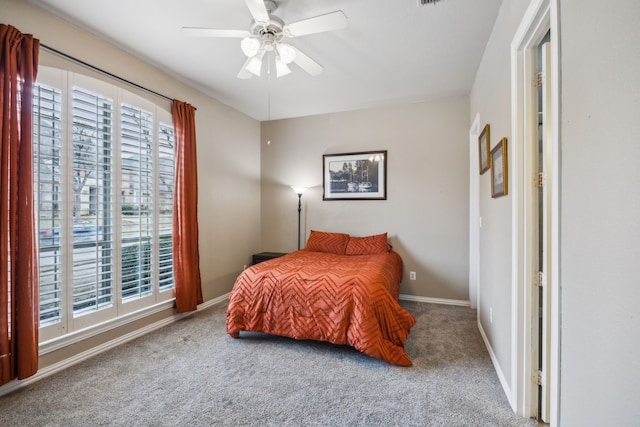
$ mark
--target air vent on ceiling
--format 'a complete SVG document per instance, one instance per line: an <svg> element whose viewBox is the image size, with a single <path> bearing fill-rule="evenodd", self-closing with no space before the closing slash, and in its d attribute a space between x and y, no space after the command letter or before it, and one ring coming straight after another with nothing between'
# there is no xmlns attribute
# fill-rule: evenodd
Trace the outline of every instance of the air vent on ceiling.
<svg viewBox="0 0 640 427"><path fill-rule="evenodd" d="M428 4L434 4L441 0L418 0L418 6L424 6Z"/></svg>

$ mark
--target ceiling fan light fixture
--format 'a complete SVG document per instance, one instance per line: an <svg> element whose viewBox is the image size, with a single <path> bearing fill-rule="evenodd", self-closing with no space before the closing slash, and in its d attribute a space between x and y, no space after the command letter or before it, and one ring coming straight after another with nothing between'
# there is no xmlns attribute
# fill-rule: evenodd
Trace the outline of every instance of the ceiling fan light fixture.
<svg viewBox="0 0 640 427"><path fill-rule="evenodd" d="M255 38L251 37L245 37L241 42L241 48L243 52L247 57L251 57L257 54L261 44L259 40Z"/></svg>
<svg viewBox="0 0 640 427"><path fill-rule="evenodd" d="M287 75L291 73L291 71L287 65L280 57L276 57L275 61L276 71L277 78Z"/></svg>
<svg viewBox="0 0 640 427"><path fill-rule="evenodd" d="M278 76L289 74L291 71L288 66L292 62L311 76L315 76L321 73L323 69L321 65L294 46L280 42L284 39L343 29L347 26L347 16L340 10L308 18L294 22L285 23L281 18L272 14L278 7L277 0L244 0L253 19L250 30L234 30L213 28L183 27L183 32L187 35L202 37L240 38L240 47L246 59L237 75L239 79L249 79L254 75L260 77L264 55L267 54L269 69L273 60L270 54L273 52L277 63ZM414 0L419 2L434 3L442 0Z"/></svg>
<svg viewBox="0 0 640 427"><path fill-rule="evenodd" d="M277 49L280 59L284 64L288 64L294 61L296 54L296 50L290 45L285 43L281 43L277 45Z"/></svg>
<svg viewBox="0 0 640 427"><path fill-rule="evenodd" d="M253 56L249 62L246 66L246 70L258 77L261 75L262 63L262 58L259 56Z"/></svg>

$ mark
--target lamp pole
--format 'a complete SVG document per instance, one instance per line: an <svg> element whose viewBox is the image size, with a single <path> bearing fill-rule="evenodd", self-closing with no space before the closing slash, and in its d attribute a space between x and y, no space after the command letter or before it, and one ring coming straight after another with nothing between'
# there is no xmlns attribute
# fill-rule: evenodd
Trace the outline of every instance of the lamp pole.
<svg viewBox="0 0 640 427"><path fill-rule="evenodd" d="M306 187L296 186L290 186L293 190L298 196L298 234L297 247L299 251L300 249L301 227L301 198L303 194L307 189Z"/></svg>
<svg viewBox="0 0 640 427"><path fill-rule="evenodd" d="M300 244L301 224L301 201L302 193L297 193L299 199L298 206L298 234L297 241L298 245L297 246L298 250L300 250Z"/></svg>

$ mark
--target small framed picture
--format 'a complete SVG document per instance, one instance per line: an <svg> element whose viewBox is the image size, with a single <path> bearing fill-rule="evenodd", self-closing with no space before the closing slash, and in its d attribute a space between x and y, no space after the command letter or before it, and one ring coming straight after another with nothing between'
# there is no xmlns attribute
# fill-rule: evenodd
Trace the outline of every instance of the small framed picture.
<svg viewBox="0 0 640 427"><path fill-rule="evenodd" d="M491 184L492 198L503 196L508 194L508 164L507 139L505 136L491 151Z"/></svg>
<svg viewBox="0 0 640 427"><path fill-rule="evenodd" d="M489 149L490 151L490 128L489 124L486 124L483 130L478 139L479 149L479 171L481 175L489 169L491 165L490 162Z"/></svg>
<svg viewBox="0 0 640 427"><path fill-rule="evenodd" d="M323 200L386 200L386 177L387 151L370 151L364 152L323 155Z"/></svg>

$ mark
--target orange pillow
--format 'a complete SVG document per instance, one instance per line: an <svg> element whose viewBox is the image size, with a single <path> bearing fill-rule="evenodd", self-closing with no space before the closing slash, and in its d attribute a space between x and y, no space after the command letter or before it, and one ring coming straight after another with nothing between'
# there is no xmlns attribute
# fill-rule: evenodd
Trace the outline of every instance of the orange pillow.
<svg viewBox="0 0 640 427"><path fill-rule="evenodd" d="M346 252L347 255L361 255L384 254L391 250L391 245L388 244L387 239L387 233L386 233L364 237L350 237L347 245Z"/></svg>
<svg viewBox="0 0 640 427"><path fill-rule="evenodd" d="M349 234L325 232L311 230L305 249L309 251L330 253L344 255L346 250L347 244L349 240Z"/></svg>

